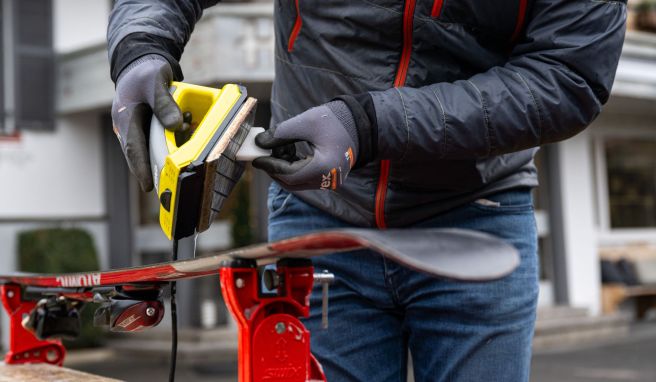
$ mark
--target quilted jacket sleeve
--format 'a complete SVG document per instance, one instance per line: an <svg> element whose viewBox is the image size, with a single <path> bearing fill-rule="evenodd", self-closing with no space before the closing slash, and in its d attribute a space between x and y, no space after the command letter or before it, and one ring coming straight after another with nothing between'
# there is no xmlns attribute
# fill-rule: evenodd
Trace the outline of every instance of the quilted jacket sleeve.
<svg viewBox="0 0 656 382"><path fill-rule="evenodd" d="M525 35L513 50L507 64L455 83L438 83L418 88L394 88L369 94L373 97L378 128L377 148L379 158L406 161L428 160L435 158L452 160L482 158L520 150L568 138L581 131L594 120L609 97L624 40L626 12L626 1L584 0L536 0L527 18Z"/></svg>
<svg viewBox="0 0 656 382"><path fill-rule="evenodd" d="M139 57L150 54L158 54L164 56L170 63L177 81L182 79L182 73L178 63L182 53L196 22L200 19L203 9L215 4L219 0L117 0L110 15L107 36L112 78L115 82L123 68Z"/></svg>

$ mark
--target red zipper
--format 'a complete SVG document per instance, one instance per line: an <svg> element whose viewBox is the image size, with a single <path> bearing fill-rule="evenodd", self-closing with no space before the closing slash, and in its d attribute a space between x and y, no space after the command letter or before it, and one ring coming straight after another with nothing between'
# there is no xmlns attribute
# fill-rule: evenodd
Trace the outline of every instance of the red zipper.
<svg viewBox="0 0 656 382"><path fill-rule="evenodd" d="M401 57L394 82L394 87L402 87L405 83L407 71L410 61L412 46L412 42L413 38L412 33L413 21L415 5L415 0L406 0L404 12L403 27L403 45Z"/></svg>
<svg viewBox="0 0 656 382"><path fill-rule="evenodd" d="M518 16L517 16L515 28L512 35L511 40L512 43L515 44L519 36L519 35L523 28L527 9L527 0L520 0L519 3Z"/></svg>
<svg viewBox="0 0 656 382"><path fill-rule="evenodd" d="M294 44L297 37L301 29L302 25L302 20L300 10L299 1L301 0L295 0L296 12L297 14L295 22L289 38L288 45L288 52L292 52Z"/></svg>
<svg viewBox="0 0 656 382"><path fill-rule="evenodd" d="M400 87L405 84L412 48L412 32L415 4L415 0L406 0L404 9L403 20L403 44L401 56L394 82L394 87ZM387 185L390 171L390 160L381 160L380 165L380 172L375 199L375 214L376 224L378 228L383 229L387 227L385 219L385 213L384 209L387 189Z"/></svg>
<svg viewBox="0 0 656 382"><path fill-rule="evenodd" d="M431 17L434 18L438 18L441 14L441 13L443 6L444 0L434 0L434 1L431 13Z"/></svg>
<svg viewBox="0 0 656 382"><path fill-rule="evenodd" d="M386 229L386 223L384 213L384 206L386 195L387 187L387 183L389 175L390 161L388 160L380 160L380 171L376 194L375 199L375 212L376 224L378 228L382 229Z"/></svg>

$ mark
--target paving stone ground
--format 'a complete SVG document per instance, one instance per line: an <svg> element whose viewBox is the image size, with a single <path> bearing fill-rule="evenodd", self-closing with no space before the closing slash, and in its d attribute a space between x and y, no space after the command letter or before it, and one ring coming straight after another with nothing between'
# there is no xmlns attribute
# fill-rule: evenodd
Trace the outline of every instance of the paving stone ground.
<svg viewBox="0 0 656 382"><path fill-rule="evenodd" d="M533 358L531 382L656 382L656 322L636 326L628 336L608 342L576 347L572 347L536 353ZM82 371L128 381L166 381L168 374L168 360L140 360L122 356L118 357L105 349L71 354L67 366ZM216 362L212 364L196 365L181 364L178 368L177 381L212 382L237 381L235 362Z"/></svg>
<svg viewBox="0 0 656 382"><path fill-rule="evenodd" d="M656 321L634 327L629 336L610 342L540 353L536 353L533 358L531 382L592 382L656 382Z"/></svg>

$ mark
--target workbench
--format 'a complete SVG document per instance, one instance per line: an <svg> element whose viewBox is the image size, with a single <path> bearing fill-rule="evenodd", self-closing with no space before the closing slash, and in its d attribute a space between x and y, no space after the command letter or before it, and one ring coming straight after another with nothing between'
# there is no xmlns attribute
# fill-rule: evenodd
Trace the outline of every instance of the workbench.
<svg viewBox="0 0 656 382"><path fill-rule="evenodd" d="M0 382L50 381L63 382L118 382L118 380L114 379L97 376L63 367L55 366L48 364L31 364L9 365L2 362L0 365Z"/></svg>

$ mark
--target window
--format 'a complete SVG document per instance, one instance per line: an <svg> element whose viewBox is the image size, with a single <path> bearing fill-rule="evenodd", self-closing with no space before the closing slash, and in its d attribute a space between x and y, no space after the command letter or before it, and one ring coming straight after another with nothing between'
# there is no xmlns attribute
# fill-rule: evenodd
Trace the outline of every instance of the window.
<svg viewBox="0 0 656 382"><path fill-rule="evenodd" d="M608 193L608 202L610 218L610 228L649 228L656 227L656 139L624 138L607 138L603 144L606 164Z"/></svg>
<svg viewBox="0 0 656 382"><path fill-rule="evenodd" d="M22 129L51 130L54 126L54 58L52 34L52 0L22 0L13 2L13 20L14 86L14 96L16 127Z"/></svg>

